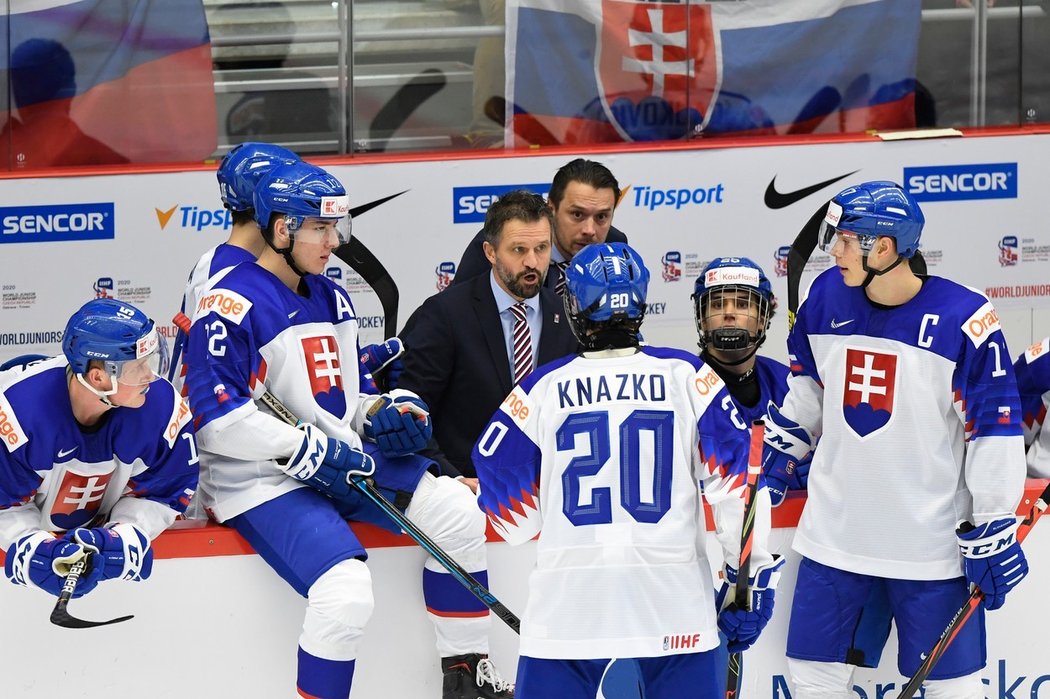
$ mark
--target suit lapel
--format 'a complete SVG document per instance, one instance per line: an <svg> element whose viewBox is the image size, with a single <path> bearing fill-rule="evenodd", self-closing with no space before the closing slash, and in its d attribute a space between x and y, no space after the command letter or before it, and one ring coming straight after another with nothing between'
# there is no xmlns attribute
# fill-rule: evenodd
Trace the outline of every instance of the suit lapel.
<svg viewBox="0 0 1050 699"><path fill-rule="evenodd" d="M512 388L512 380L504 335L498 309L490 285L490 274L486 273L477 277L474 282L473 294L474 304L474 311L482 331L488 351L489 356L493 363L493 367L500 381L503 394L508 394Z"/></svg>
<svg viewBox="0 0 1050 699"><path fill-rule="evenodd" d="M540 305L542 317L542 328L538 356L538 367L563 356L567 353L566 348L565 331L569 328L565 314L562 299L552 291L544 289L540 295Z"/></svg>

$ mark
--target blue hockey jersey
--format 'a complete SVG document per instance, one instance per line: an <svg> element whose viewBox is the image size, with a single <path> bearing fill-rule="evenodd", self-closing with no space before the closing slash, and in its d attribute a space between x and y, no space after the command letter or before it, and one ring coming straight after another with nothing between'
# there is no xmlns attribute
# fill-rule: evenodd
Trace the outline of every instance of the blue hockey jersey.
<svg viewBox="0 0 1050 699"><path fill-rule="evenodd" d="M96 425L86 428L76 424L69 398L67 362L61 355L21 371L0 373L0 434L5 448L0 448L0 547L6 548L26 534L41 530L55 532L82 527L124 522L134 524L152 539L165 530L188 505L198 483L198 458L191 429L189 408L165 379L152 382L143 405L138 408L111 408Z"/></svg>
<svg viewBox="0 0 1050 699"><path fill-rule="evenodd" d="M1037 478L1050 478L1050 431L1043 429L1048 407L1050 407L1050 336L1032 345L1014 363L1021 403L1022 423L1024 431L1027 453L1028 475Z"/></svg>

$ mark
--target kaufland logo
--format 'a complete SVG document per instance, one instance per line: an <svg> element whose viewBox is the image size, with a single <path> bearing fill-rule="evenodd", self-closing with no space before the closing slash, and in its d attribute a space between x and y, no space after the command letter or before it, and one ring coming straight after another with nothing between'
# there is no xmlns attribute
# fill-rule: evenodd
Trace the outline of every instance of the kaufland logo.
<svg viewBox="0 0 1050 699"><path fill-rule="evenodd" d="M166 230L170 224L172 228L189 229L200 232L206 229L212 230L216 229L227 230L232 227L232 216L230 211L224 208L208 209L190 205L181 205L177 204L169 209L154 208L161 231Z"/></svg>
<svg viewBox="0 0 1050 699"><path fill-rule="evenodd" d="M0 243L47 242L111 239L115 238L114 219L114 204L110 202L35 206L0 207Z"/></svg>
<svg viewBox="0 0 1050 699"><path fill-rule="evenodd" d="M455 187L452 194L453 202L453 223L483 223L488 209L502 195L514 190L526 190L537 194L546 197L550 187L550 183L534 183L532 184L518 184L465 187Z"/></svg>
<svg viewBox="0 0 1050 699"><path fill-rule="evenodd" d="M904 168L904 179L909 193L918 201L936 201L1017 198L1018 186L1017 163L988 163L959 165Z"/></svg>

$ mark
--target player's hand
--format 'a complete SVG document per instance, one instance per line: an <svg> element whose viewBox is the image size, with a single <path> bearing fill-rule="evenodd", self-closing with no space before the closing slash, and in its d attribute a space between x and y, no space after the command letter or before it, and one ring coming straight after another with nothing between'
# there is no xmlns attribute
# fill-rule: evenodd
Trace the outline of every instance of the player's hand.
<svg viewBox="0 0 1050 699"><path fill-rule="evenodd" d="M361 348L359 357L361 366L365 373L375 375L380 372L384 372L385 385L389 389L397 388L399 377L404 367L401 357L405 350L403 343L399 338L394 337L382 343L369 345Z"/></svg>
<svg viewBox="0 0 1050 699"><path fill-rule="evenodd" d="M457 479L460 482L470 489L475 495L478 493L479 485L479 478L462 477Z"/></svg>
<svg viewBox="0 0 1050 699"><path fill-rule="evenodd" d="M63 538L58 538L47 532L40 531L18 539L6 552L5 569L6 576L12 583L29 587L36 587L57 597L60 593L66 576L72 566L89 553L79 544ZM98 580L88 580L86 575L82 575L72 597L80 597L91 591L97 584Z"/></svg>
<svg viewBox="0 0 1050 699"><path fill-rule="evenodd" d="M734 598L738 570L727 564L723 570L723 583L716 597L716 607L719 611L718 618L718 627L727 638L729 653L741 652L751 647L757 640L773 613L775 598L775 589L780 577L780 570L784 564L784 559L779 556L774 556L774 560L769 564L758 568L753 576L749 578L749 609L739 609Z"/></svg>
<svg viewBox="0 0 1050 699"><path fill-rule="evenodd" d="M375 473L375 462L370 456L342 441L330 438L312 425L304 424L299 427L304 431L304 440L297 452L282 468L287 474L334 498L345 498L355 487L350 483L350 478L369 477Z"/></svg>
<svg viewBox="0 0 1050 699"><path fill-rule="evenodd" d="M417 396L411 392L399 390L379 397L368 411L365 426L365 436L374 440L385 456L397 457L417 452L425 447L432 434L432 425L426 404Z"/></svg>
<svg viewBox="0 0 1050 699"><path fill-rule="evenodd" d="M811 443L808 432L798 424L781 414L778 408L770 401L765 419L765 432L763 452L763 470L765 486L769 492L772 507L780 506L790 489L804 489L808 474L809 462L805 460L811 449ZM799 464L804 462L804 470L799 468Z"/></svg>
<svg viewBox="0 0 1050 699"><path fill-rule="evenodd" d="M79 585L91 580L95 584L103 580L116 579L134 581L146 580L152 572L153 554L149 538L137 527L129 523L121 523L112 527L94 528L77 528L67 533L64 538L80 545L87 551L93 554L89 570L81 577Z"/></svg>
<svg viewBox="0 0 1050 699"><path fill-rule="evenodd" d="M985 595L982 605L989 610L996 610L1004 604L1007 593L1028 574L1029 568L1024 552L1016 539L1017 520L1012 517L992 521L975 527L971 522L961 522L956 532L964 563L964 572L969 583L980 588Z"/></svg>

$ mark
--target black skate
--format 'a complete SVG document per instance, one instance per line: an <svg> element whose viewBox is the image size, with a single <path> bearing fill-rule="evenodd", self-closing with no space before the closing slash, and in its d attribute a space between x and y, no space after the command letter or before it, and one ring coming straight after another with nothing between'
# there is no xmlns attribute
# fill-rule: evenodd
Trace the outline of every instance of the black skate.
<svg viewBox="0 0 1050 699"><path fill-rule="evenodd" d="M514 695L514 685L503 679L487 656L473 653L442 658L443 682L443 699L512 699Z"/></svg>

